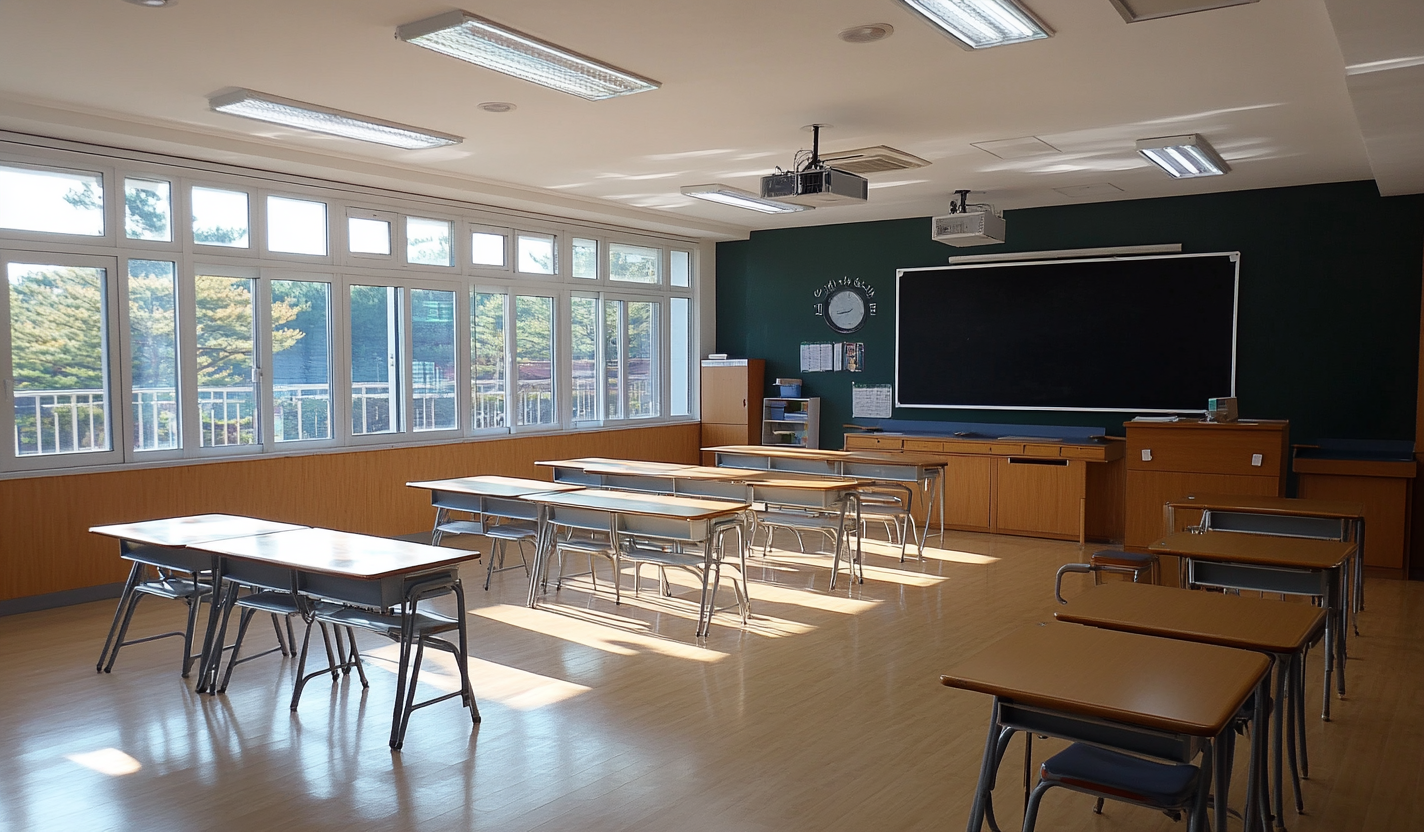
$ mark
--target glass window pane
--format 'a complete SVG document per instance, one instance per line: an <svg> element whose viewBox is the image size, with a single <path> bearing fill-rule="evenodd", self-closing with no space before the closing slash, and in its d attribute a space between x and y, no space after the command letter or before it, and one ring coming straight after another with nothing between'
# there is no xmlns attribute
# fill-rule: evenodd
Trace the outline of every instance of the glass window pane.
<svg viewBox="0 0 1424 832"><path fill-rule="evenodd" d="M133 239L166 242L172 242L171 203L171 186L169 182L159 180L125 179L125 233L128 238Z"/></svg>
<svg viewBox="0 0 1424 832"><path fill-rule="evenodd" d="M671 298L670 303L670 410L672 416L684 416L690 414L690 392L689 373L691 365L690 314L690 301L685 298Z"/></svg>
<svg viewBox="0 0 1424 832"><path fill-rule="evenodd" d="M330 283L276 280L271 285L272 363L274 441L281 442L332 438L329 340Z"/></svg>
<svg viewBox="0 0 1424 832"><path fill-rule="evenodd" d="M399 304L400 290L394 287L354 285L350 287L351 379L352 435L362 435L398 432L400 428L401 396L398 382L400 353Z"/></svg>
<svg viewBox="0 0 1424 832"><path fill-rule="evenodd" d="M627 307L627 357L626 372L627 404L626 411L628 418L656 417L660 412L659 390L658 345L660 304L651 302L628 302Z"/></svg>
<svg viewBox="0 0 1424 832"><path fill-rule="evenodd" d="M519 272L534 274L556 274L555 238L551 235L537 235L520 233L517 238L518 253L517 268Z"/></svg>
<svg viewBox="0 0 1424 832"><path fill-rule="evenodd" d="M11 262L8 267L15 443L15 453L20 456L67 454L110 450L107 371L104 358L106 333L105 269Z"/></svg>
<svg viewBox="0 0 1424 832"><path fill-rule="evenodd" d="M176 271L174 262L130 260L128 266L128 294L132 376L133 446L134 451L169 450L180 447L176 329Z"/></svg>
<svg viewBox="0 0 1424 832"><path fill-rule="evenodd" d="M472 293L471 311L472 405L474 429L505 427L507 423L506 396L507 351L506 342L506 295L499 293L484 293L476 291Z"/></svg>
<svg viewBox="0 0 1424 832"><path fill-rule="evenodd" d="M414 410L412 416L412 430L419 431L450 429L457 427L455 339L455 292L413 289L411 293L413 353L411 382L414 395Z"/></svg>
<svg viewBox="0 0 1424 832"><path fill-rule="evenodd" d="M195 243L209 245L242 248L249 247L248 195L244 192L231 191L199 187L193 187L191 192L193 237Z"/></svg>
<svg viewBox="0 0 1424 832"><path fill-rule="evenodd" d="M255 281L251 279L198 274L195 278L196 306L196 363L201 441L201 447L254 445L258 442L255 379L256 359L253 292Z"/></svg>
<svg viewBox="0 0 1424 832"><path fill-rule="evenodd" d="M623 418L622 371L623 318L624 302L615 300L604 300L604 333L603 337L605 382L605 419Z"/></svg>
<svg viewBox="0 0 1424 832"><path fill-rule="evenodd" d="M554 303L553 298L518 296L515 303L516 351L515 379L517 384L515 405L517 425L553 425L556 421L553 384L554 344L552 325L554 318Z"/></svg>
<svg viewBox="0 0 1424 832"><path fill-rule="evenodd" d="M505 257L506 237L502 234L490 232L472 232L472 264L501 267L505 266Z"/></svg>
<svg viewBox="0 0 1424 832"><path fill-rule="evenodd" d="M659 249L634 246L622 244L610 244L609 249L610 258L609 273L610 280L654 284L659 283L659 261L661 253Z"/></svg>
<svg viewBox="0 0 1424 832"><path fill-rule="evenodd" d="M572 276L576 278L585 278L596 279L598 275L598 241L592 240L575 238L572 242Z"/></svg>
<svg viewBox="0 0 1424 832"><path fill-rule="evenodd" d="M413 264L444 266L453 266L452 253L452 236L451 223L447 221L412 217L406 217L407 262Z"/></svg>
<svg viewBox="0 0 1424 832"><path fill-rule="evenodd" d="M670 251L670 282L673 287L690 287L690 253L685 251L675 251Z"/></svg>
<svg viewBox="0 0 1424 832"><path fill-rule="evenodd" d="M0 228L30 231L96 236L104 235L103 182L101 174L70 171L54 171L7 167L0 167Z"/></svg>
<svg viewBox="0 0 1424 832"><path fill-rule="evenodd" d="M598 337L597 299L588 297L571 297L571 317L570 346L572 357L572 386L570 398L572 418L574 422L597 420L597 359Z"/></svg>
<svg viewBox="0 0 1424 832"><path fill-rule="evenodd" d="M327 207L324 202L269 196L267 200L267 247L268 251L323 256L328 253L327 234Z"/></svg>
<svg viewBox="0 0 1424 832"><path fill-rule="evenodd" d="M391 234L390 223L384 220L354 217L348 217L348 248L351 253L391 255Z"/></svg>

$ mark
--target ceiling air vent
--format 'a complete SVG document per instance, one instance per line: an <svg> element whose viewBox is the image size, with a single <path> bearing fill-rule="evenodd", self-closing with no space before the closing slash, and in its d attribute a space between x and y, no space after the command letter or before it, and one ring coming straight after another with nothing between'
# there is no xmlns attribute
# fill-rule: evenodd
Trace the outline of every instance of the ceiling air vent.
<svg viewBox="0 0 1424 832"><path fill-rule="evenodd" d="M821 154L821 160L827 165L836 169L859 175L903 170L923 167L929 165L928 161L885 145Z"/></svg>

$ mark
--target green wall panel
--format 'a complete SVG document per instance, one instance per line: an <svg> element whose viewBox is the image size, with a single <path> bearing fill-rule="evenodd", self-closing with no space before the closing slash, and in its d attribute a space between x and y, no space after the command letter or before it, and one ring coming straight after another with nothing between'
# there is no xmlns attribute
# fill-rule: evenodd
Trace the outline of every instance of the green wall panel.
<svg viewBox="0 0 1424 832"><path fill-rule="evenodd" d="M894 276L898 268L944 265L948 255L1181 242L1184 252L1238 251L1242 253L1238 334L1237 391L1244 418L1290 418L1293 442L1322 438L1413 439L1419 332L1421 276L1424 272L1424 196L1380 198L1372 181L1007 211L1007 244L959 250L931 241L928 218L752 232L749 239L717 245L717 350L737 356L766 358L768 383L777 376L803 377L807 395L821 396L823 447L840 447L843 424L851 421L851 383L892 383L894 379ZM857 278L875 287L878 313L854 336L837 336L813 311L815 288L841 277ZM1121 414L896 408L898 419L1096 426L1121 435ZM866 343L866 371L803 374L798 371L801 341L857 340Z"/></svg>

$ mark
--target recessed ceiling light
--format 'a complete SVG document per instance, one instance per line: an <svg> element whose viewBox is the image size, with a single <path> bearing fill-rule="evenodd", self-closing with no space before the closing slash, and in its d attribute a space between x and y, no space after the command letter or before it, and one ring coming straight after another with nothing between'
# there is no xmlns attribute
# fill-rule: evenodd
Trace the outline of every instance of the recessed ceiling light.
<svg viewBox="0 0 1424 832"><path fill-rule="evenodd" d="M135 5L154 8L169 7L176 5L177 0L125 0L125 2Z"/></svg>
<svg viewBox="0 0 1424 832"><path fill-rule="evenodd" d="M478 109L492 113L505 113L513 111L517 108L515 104L507 102L485 102L478 105Z"/></svg>
<svg viewBox="0 0 1424 832"><path fill-rule="evenodd" d="M1074 198L1079 198L1097 196L1104 196L1112 194L1123 193L1122 189L1110 183L1096 183L1091 184L1061 187L1053 189L1062 195Z"/></svg>
<svg viewBox="0 0 1424 832"><path fill-rule="evenodd" d="M460 137L328 108L245 89L239 89L210 97L210 108L215 111L306 130L406 149L421 149L457 144L464 140Z"/></svg>
<svg viewBox="0 0 1424 832"><path fill-rule="evenodd" d="M857 44L875 42L889 37L894 31L893 25L882 23L874 23L848 28L838 33L838 38L845 42Z"/></svg>
<svg viewBox="0 0 1424 832"><path fill-rule="evenodd" d="M1191 178L1224 174L1231 169L1203 137L1197 134L1138 140L1136 144L1137 151L1175 178Z"/></svg>
<svg viewBox="0 0 1424 832"><path fill-rule="evenodd" d="M1050 37L1054 33L1025 7L1014 0L898 0L903 4L922 16L944 33L968 49L980 49Z"/></svg>
<svg viewBox="0 0 1424 832"><path fill-rule="evenodd" d="M399 39L479 66L591 100L598 100L657 89L659 83L579 54L464 11L456 10L434 17L400 26L395 34Z"/></svg>
<svg viewBox="0 0 1424 832"><path fill-rule="evenodd" d="M1059 149L1036 137L1031 136L1017 138L970 143L975 147L1003 159L1013 159L1061 153Z"/></svg>
<svg viewBox="0 0 1424 832"><path fill-rule="evenodd" d="M722 184L707 184L681 187L681 192L685 195L712 202L771 214L796 212L806 210L813 210L812 206L798 205L765 199L757 194Z"/></svg>
<svg viewBox="0 0 1424 832"><path fill-rule="evenodd" d="M1259 0L1109 0L1126 22L1130 23L1254 3Z"/></svg>

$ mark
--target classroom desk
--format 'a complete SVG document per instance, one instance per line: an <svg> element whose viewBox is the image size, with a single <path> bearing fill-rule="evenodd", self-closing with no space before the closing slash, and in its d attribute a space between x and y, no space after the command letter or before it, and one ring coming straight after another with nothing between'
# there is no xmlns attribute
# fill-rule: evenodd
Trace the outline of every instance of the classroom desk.
<svg viewBox="0 0 1424 832"><path fill-rule="evenodd" d="M1353 542L1209 531L1202 533L1174 532L1149 546L1150 551L1181 557L1184 587L1203 586L1319 597L1326 610L1324 697L1322 719L1329 720L1331 677L1338 664L1338 690L1341 697L1345 694L1346 626L1347 604L1342 602L1342 574L1357 548Z"/></svg>
<svg viewBox="0 0 1424 832"><path fill-rule="evenodd" d="M410 594L432 579L446 579L456 594L458 645L454 658L462 676L462 690L456 693L472 711L472 720L479 722L478 711L468 681L468 643L463 592L458 577L459 563L478 558L480 553L318 528L306 528L269 534L208 541L196 545L217 557L216 578L278 586L285 572L294 594L343 605L385 612L402 607L410 611L415 599ZM403 628L390 746L399 749L413 698L413 678L407 686L413 645L406 642L416 636ZM437 697L424 705L448 697Z"/></svg>
<svg viewBox="0 0 1424 832"><path fill-rule="evenodd" d="M711 576L719 575L720 561L714 556L714 538L729 525L741 526L740 518L751 506L746 502L588 489L568 492L532 494L524 498L545 507L544 523L547 530L541 533L529 590L528 606L536 607L540 588L544 584L554 541L554 527L559 526L595 530L607 530L611 537L610 546L617 549L620 535L651 538L686 546L701 546L703 552L698 560L688 557L668 565L700 566L703 571L703 585L696 636L705 636L710 628L716 588Z"/></svg>
<svg viewBox="0 0 1424 832"><path fill-rule="evenodd" d="M1361 503L1256 495L1190 494L1186 497L1167 501L1164 508L1165 529L1167 533L1178 531L1175 512L1179 509L1259 515L1269 518L1280 518L1282 522L1271 520L1261 530L1249 529L1253 533L1277 534L1281 536L1316 537L1354 541L1358 547L1353 558L1353 579L1348 572L1345 577L1352 584L1345 587L1350 599L1354 632L1358 635L1358 611L1364 609L1365 510ZM1292 528L1292 517L1314 524L1315 528ZM1338 530L1330 527L1338 525Z"/></svg>
<svg viewBox="0 0 1424 832"><path fill-rule="evenodd" d="M213 554L187 547L218 539L265 534L307 528L303 526L217 513L90 527L90 532L119 539L121 557L132 562L133 566L121 594L112 624L96 669L102 670L115 638L121 643L128 627L120 619L126 605L130 603L147 567L184 572L194 576L215 569ZM217 624L216 616L210 613L203 644L199 654L200 680L208 668L209 653ZM217 608L217 582L213 581L209 609ZM185 641L184 677L188 675L188 662L192 646ZM190 634L197 611L196 602L190 611ZM114 643L113 654L120 646Z"/></svg>
<svg viewBox="0 0 1424 832"><path fill-rule="evenodd" d="M993 699L989 730L967 831L980 832L999 762L1014 732L1022 731L1105 747L1176 763L1190 763L1201 755L1205 783L1214 761L1219 770L1217 784L1230 783L1230 758L1212 751L1222 746L1235 716L1252 692L1256 691L1256 725L1264 724L1265 687L1272 659L1260 653L1110 630L1051 623L1021 628L951 668L940 679L945 686L989 694ZM1253 732L1246 806L1257 805L1262 749L1260 732ZM1200 788L1193 820L1199 829L1204 820L1207 788ZM1225 786L1218 786L1217 817L1223 820L1227 801Z"/></svg>
<svg viewBox="0 0 1424 832"><path fill-rule="evenodd" d="M722 467L783 471L820 476L852 477L880 484L901 487L909 491L909 484L921 485L931 492L931 512L933 508L933 494L938 493L940 536L943 540L946 485L945 480L946 461L935 457L909 454L799 449L751 445L709 447L701 450L713 453L716 465ZM927 512L925 523L927 534L931 516Z"/></svg>
<svg viewBox="0 0 1424 832"><path fill-rule="evenodd" d="M1058 620L1096 627L1268 653L1275 658L1274 702L1290 702L1292 720L1283 732L1284 706L1273 710L1273 811L1277 825L1283 827L1282 817L1282 738L1289 740L1297 812L1303 811L1299 782L1295 766L1295 736L1299 732L1302 757L1305 761L1303 692L1299 671L1306 651L1324 628L1325 611L1312 605L1231 596L1119 581L1092 587L1072 599L1054 614Z"/></svg>

